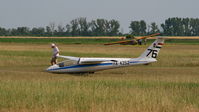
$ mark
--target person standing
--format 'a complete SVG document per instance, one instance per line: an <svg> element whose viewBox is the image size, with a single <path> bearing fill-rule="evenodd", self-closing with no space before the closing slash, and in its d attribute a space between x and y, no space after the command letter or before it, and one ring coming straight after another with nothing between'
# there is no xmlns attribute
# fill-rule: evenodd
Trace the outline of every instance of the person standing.
<svg viewBox="0 0 199 112"><path fill-rule="evenodd" d="M57 46L53 43L52 42L51 46L53 54L52 57L51 61L51 65L57 64L57 58L59 55L59 50Z"/></svg>

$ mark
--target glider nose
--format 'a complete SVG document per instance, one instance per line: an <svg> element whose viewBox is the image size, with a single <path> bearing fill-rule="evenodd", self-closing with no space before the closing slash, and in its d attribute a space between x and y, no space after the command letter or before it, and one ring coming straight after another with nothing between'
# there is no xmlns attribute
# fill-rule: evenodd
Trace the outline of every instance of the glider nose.
<svg viewBox="0 0 199 112"><path fill-rule="evenodd" d="M56 69L60 67L57 65L53 65L49 67L45 70L48 72L52 72L56 70Z"/></svg>

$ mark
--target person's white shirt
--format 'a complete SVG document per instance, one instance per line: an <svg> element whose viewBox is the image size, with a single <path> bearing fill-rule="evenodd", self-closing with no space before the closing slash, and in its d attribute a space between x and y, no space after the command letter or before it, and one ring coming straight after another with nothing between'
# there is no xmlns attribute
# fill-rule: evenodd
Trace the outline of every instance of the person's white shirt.
<svg viewBox="0 0 199 112"><path fill-rule="evenodd" d="M53 57L55 57L59 56L59 50L57 46L54 46L53 51Z"/></svg>

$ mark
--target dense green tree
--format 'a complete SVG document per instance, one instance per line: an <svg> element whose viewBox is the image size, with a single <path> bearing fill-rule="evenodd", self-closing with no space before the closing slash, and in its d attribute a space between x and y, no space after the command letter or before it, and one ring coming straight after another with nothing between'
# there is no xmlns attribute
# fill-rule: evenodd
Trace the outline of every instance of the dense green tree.
<svg viewBox="0 0 199 112"><path fill-rule="evenodd" d="M65 31L66 29L65 34L67 36L71 36L71 27L68 23L65 27Z"/></svg>
<svg viewBox="0 0 199 112"><path fill-rule="evenodd" d="M4 28L1 28L0 26L0 36L5 36L9 35L9 31Z"/></svg>
<svg viewBox="0 0 199 112"><path fill-rule="evenodd" d="M130 23L130 27L129 27L131 30L131 34L134 35L140 35L140 22L138 21L133 21Z"/></svg>
<svg viewBox="0 0 199 112"><path fill-rule="evenodd" d="M48 27L50 29L48 29L50 34L52 35L50 36L53 36L55 32L55 28L56 26L54 22L51 22Z"/></svg>
<svg viewBox="0 0 199 112"><path fill-rule="evenodd" d="M13 29L15 28L11 29L11 31L10 35L15 36L25 36L30 35L30 29L27 27L19 27L15 29Z"/></svg>
<svg viewBox="0 0 199 112"><path fill-rule="evenodd" d="M90 23L87 22L87 19L82 17L83 18L78 18L78 25L79 23L78 27L79 25L78 30L80 35L84 36L88 36L89 35L89 31Z"/></svg>
<svg viewBox="0 0 199 112"><path fill-rule="evenodd" d="M55 35L57 36L61 36L65 35L65 29L62 24L60 24L57 26L57 30L55 30Z"/></svg>
<svg viewBox="0 0 199 112"><path fill-rule="evenodd" d="M120 33L119 31L120 25L118 21L113 19L109 21L104 19L99 19L91 21L90 25L91 33L92 35L101 36L108 36L119 35Z"/></svg>
<svg viewBox="0 0 199 112"><path fill-rule="evenodd" d="M44 36L45 34L45 28L40 27L38 28L32 28L31 33L32 36Z"/></svg>
<svg viewBox="0 0 199 112"><path fill-rule="evenodd" d="M79 36L80 30L79 32L78 24L79 26L78 21L78 19L75 19L70 22L71 26L70 24L71 28L71 35L74 36Z"/></svg>
<svg viewBox="0 0 199 112"><path fill-rule="evenodd" d="M46 26L46 34L45 32L46 36L52 36L52 34L51 30L49 26Z"/></svg>
<svg viewBox="0 0 199 112"><path fill-rule="evenodd" d="M141 20L140 23L140 35L146 35L146 31L147 27L146 22L143 20Z"/></svg>
<svg viewBox="0 0 199 112"><path fill-rule="evenodd" d="M120 31L119 32L120 25L119 21L113 19L112 21L111 19L108 23L108 28L106 29L110 29L108 31L108 35L110 36L119 35Z"/></svg>
<svg viewBox="0 0 199 112"><path fill-rule="evenodd" d="M91 27L92 35L101 36L105 35L107 31L107 29L106 29L108 21L104 19L96 19L98 20L93 20L90 25L91 25Z"/></svg>
<svg viewBox="0 0 199 112"><path fill-rule="evenodd" d="M145 21L143 20L139 21L133 21L130 23L130 27L129 27L131 30L131 34L136 35L145 35L146 33L147 26Z"/></svg>
<svg viewBox="0 0 199 112"><path fill-rule="evenodd" d="M154 22L153 21L150 25L150 31L149 32L150 34L159 33L160 31L157 24Z"/></svg>
<svg viewBox="0 0 199 112"><path fill-rule="evenodd" d="M176 18L167 18L169 19L165 20L165 23L161 24L161 26L163 29L163 31L164 35L179 36L197 36L199 33L198 34L199 28L198 29L199 25L199 20L197 17L196 19L190 18L180 18L174 17Z"/></svg>
<svg viewBox="0 0 199 112"><path fill-rule="evenodd" d="M191 30L190 25L190 19L188 18L183 18L182 22L184 30L184 35L191 35L190 28Z"/></svg>
<svg viewBox="0 0 199 112"><path fill-rule="evenodd" d="M161 26L165 35L175 35L173 33L173 29L172 25L171 20L169 17L167 20L166 19L164 24L161 24Z"/></svg>

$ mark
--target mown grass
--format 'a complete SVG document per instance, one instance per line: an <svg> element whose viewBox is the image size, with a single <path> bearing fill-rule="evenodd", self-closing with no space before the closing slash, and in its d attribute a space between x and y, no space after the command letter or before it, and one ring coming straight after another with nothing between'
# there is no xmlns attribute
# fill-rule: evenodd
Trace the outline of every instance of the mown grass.
<svg viewBox="0 0 199 112"><path fill-rule="evenodd" d="M45 69L49 66L49 62L51 54L51 50L48 43L44 44L16 43L0 43L0 111L29 111L34 112L42 111L51 112L58 111L63 112L67 111L74 112L107 112L105 111L114 112L130 112L134 111L139 112L187 112L195 112L199 111L199 54L199 46L195 45L167 44L161 51L157 62L147 66L144 65L110 70L98 72L93 75L86 75L86 76L71 74L54 74L45 72ZM86 57L137 57L144 51L147 46L114 46L92 45L94 44L86 45L87 44L78 45L58 43L58 45L61 51L61 54L66 55Z"/></svg>

